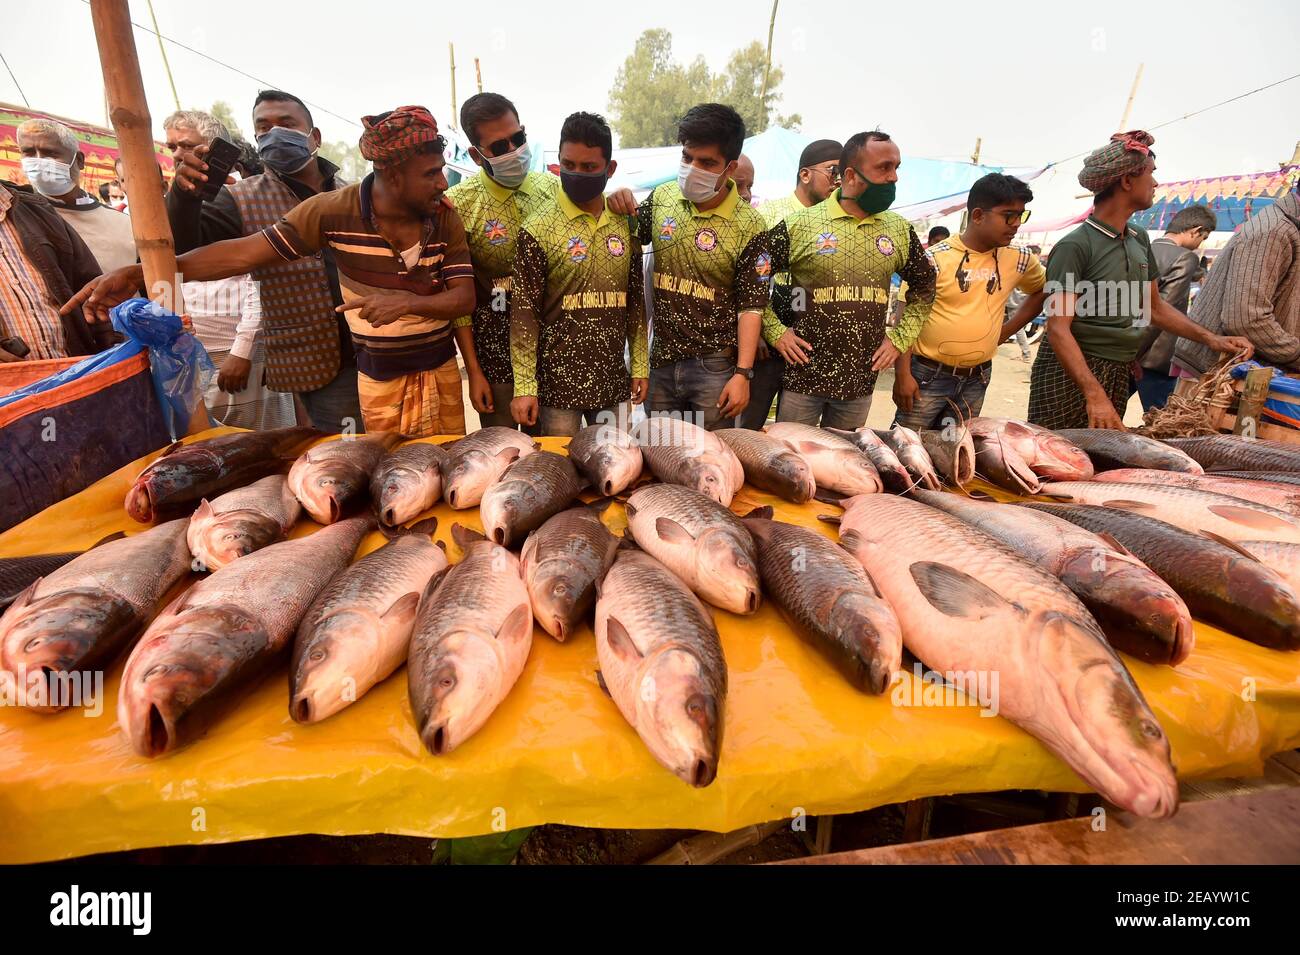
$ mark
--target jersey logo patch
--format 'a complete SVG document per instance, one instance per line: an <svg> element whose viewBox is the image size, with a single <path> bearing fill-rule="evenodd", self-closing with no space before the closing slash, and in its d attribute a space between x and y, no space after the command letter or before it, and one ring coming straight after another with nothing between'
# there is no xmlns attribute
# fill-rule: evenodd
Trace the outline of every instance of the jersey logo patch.
<svg viewBox="0 0 1300 955"><path fill-rule="evenodd" d="M625 252L625 246L623 241L618 235L609 235L606 240L607 249L610 255L617 257L623 256Z"/></svg>
<svg viewBox="0 0 1300 955"><path fill-rule="evenodd" d="M705 252L712 251L717 245L717 235L715 231L709 228L705 228L698 231L695 238L695 244L698 249Z"/></svg>
<svg viewBox="0 0 1300 955"><path fill-rule="evenodd" d="M569 239L567 243L567 252L572 262L579 263L585 261L588 255L587 247L584 241L578 236L574 236Z"/></svg>
<svg viewBox="0 0 1300 955"><path fill-rule="evenodd" d="M830 232L825 232L818 235L815 243L817 255L829 255L837 253L838 239L836 235Z"/></svg>
<svg viewBox="0 0 1300 955"><path fill-rule="evenodd" d="M884 256L890 256L894 254L895 248L893 241L888 235L880 235L876 241L877 250Z"/></svg>
<svg viewBox="0 0 1300 955"><path fill-rule="evenodd" d="M504 224L499 219L490 219L485 223L484 230L484 235L487 242L493 246L498 246L504 243L508 240L508 232Z"/></svg>
<svg viewBox="0 0 1300 955"><path fill-rule="evenodd" d="M659 233L659 238L664 241L671 241L674 237L677 227L677 223L674 217L667 217L662 221Z"/></svg>
<svg viewBox="0 0 1300 955"><path fill-rule="evenodd" d="M771 264L771 257L769 253L764 252L759 254L755 262L755 273L760 279L765 281L770 277L772 269Z"/></svg>

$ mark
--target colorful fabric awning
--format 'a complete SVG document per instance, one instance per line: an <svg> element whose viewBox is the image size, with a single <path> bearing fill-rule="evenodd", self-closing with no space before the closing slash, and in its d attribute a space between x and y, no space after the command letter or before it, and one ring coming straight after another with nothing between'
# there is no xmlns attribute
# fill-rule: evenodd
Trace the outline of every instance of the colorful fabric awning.
<svg viewBox="0 0 1300 955"><path fill-rule="evenodd" d="M1163 231L1179 211L1191 205L1206 205L1217 215L1217 231L1234 232L1251 217L1269 206L1293 184L1300 173L1300 165L1289 165L1275 171L1180 181L1162 184L1156 190L1155 202L1151 208L1134 216L1133 223L1149 230Z"/></svg>

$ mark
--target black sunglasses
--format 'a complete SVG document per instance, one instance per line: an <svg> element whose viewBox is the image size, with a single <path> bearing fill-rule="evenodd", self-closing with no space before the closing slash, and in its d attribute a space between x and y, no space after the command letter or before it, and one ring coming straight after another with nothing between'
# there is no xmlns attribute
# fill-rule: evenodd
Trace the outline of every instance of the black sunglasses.
<svg viewBox="0 0 1300 955"><path fill-rule="evenodd" d="M481 151L488 156L497 157L523 146L527 141L525 128L521 127L517 132L506 138L500 139L480 147Z"/></svg>

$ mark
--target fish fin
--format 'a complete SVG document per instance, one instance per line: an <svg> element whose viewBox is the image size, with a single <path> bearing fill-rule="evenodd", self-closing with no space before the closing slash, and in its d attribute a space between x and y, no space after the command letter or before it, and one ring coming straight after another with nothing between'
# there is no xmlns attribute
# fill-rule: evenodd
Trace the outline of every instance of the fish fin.
<svg viewBox="0 0 1300 955"><path fill-rule="evenodd" d="M849 530L847 531L842 531L839 536L839 542L842 547L849 552L854 554L865 546L865 540L859 531L855 530Z"/></svg>
<svg viewBox="0 0 1300 955"><path fill-rule="evenodd" d="M638 649L626 629L616 617L610 615L607 619L606 631L609 648L618 656L629 663L642 659L643 655Z"/></svg>
<svg viewBox="0 0 1300 955"><path fill-rule="evenodd" d="M496 457L502 459L508 463L512 463L519 459L521 452L518 447L510 446L497 453Z"/></svg>
<svg viewBox="0 0 1300 955"><path fill-rule="evenodd" d="M397 599L381 616L382 620L398 629L410 630L414 622L421 597L419 592L408 592Z"/></svg>
<svg viewBox="0 0 1300 955"><path fill-rule="evenodd" d="M31 602L31 598L37 588L44 578L39 576L15 596L8 606L10 609L24 607Z"/></svg>
<svg viewBox="0 0 1300 955"><path fill-rule="evenodd" d="M530 559L537 546L536 541L537 531L535 530L528 533L520 552L520 559L521 569Z"/></svg>
<svg viewBox="0 0 1300 955"><path fill-rule="evenodd" d="M1097 536L1121 553L1136 559L1138 558L1116 538L1109 532L1102 531L1097 533Z"/></svg>
<svg viewBox="0 0 1300 955"><path fill-rule="evenodd" d="M629 522L635 517L637 510L634 505L630 504L630 502L625 502L624 505L626 517Z"/></svg>
<svg viewBox="0 0 1300 955"><path fill-rule="evenodd" d="M466 527L458 523L453 523L451 530L451 535L456 544L464 551L473 543L487 540L486 536L482 533Z"/></svg>
<svg viewBox="0 0 1300 955"><path fill-rule="evenodd" d="M772 506L768 505L764 505L755 508L742 516L744 518L774 519L774 510Z"/></svg>
<svg viewBox="0 0 1300 955"><path fill-rule="evenodd" d="M215 511L207 498L203 498L194 513L194 518L202 520L211 519L215 516Z"/></svg>
<svg viewBox="0 0 1300 955"><path fill-rule="evenodd" d="M824 450L822 445L811 441L802 441L797 443L792 449L801 454L812 454ZM790 442L786 442L788 446Z"/></svg>
<svg viewBox="0 0 1300 955"><path fill-rule="evenodd" d="M683 544L694 542L695 538L687 529L677 522L665 517L660 517L655 520L655 530L658 537L666 543L675 544Z"/></svg>
<svg viewBox="0 0 1300 955"><path fill-rule="evenodd" d="M90 546L91 550L102 545L118 540L125 539L127 536L125 532L119 530L100 539Z"/></svg>
<svg viewBox="0 0 1300 955"><path fill-rule="evenodd" d="M931 561L917 561L908 569L920 592L932 606L948 616L981 619L994 613L1012 609L1016 606L970 575L951 566Z"/></svg>
<svg viewBox="0 0 1300 955"><path fill-rule="evenodd" d="M822 503L837 506L841 506L843 501L850 496L824 487L818 486L814 495L814 499Z"/></svg>
<svg viewBox="0 0 1300 955"><path fill-rule="evenodd" d="M533 626L533 618L529 604L525 602L517 606L505 619L495 635L498 640L511 641L517 641L531 637Z"/></svg>
<svg viewBox="0 0 1300 955"><path fill-rule="evenodd" d="M436 516L432 516L416 523L407 528L408 532L431 537L435 534L438 526L438 520Z"/></svg>
<svg viewBox="0 0 1300 955"><path fill-rule="evenodd" d="M1130 511L1138 512L1158 510L1155 505L1145 502L1122 499L1113 499L1102 502L1103 506Z"/></svg>
<svg viewBox="0 0 1300 955"><path fill-rule="evenodd" d="M842 519L839 515L817 515L817 520L827 523L838 525L841 523Z"/></svg>
<svg viewBox="0 0 1300 955"><path fill-rule="evenodd" d="M584 502L586 507L590 508L597 514L602 514L614 503L620 500L619 496L605 496L596 499L590 502ZM625 502L627 497L623 497L621 500Z"/></svg>
<svg viewBox="0 0 1300 955"><path fill-rule="evenodd" d="M160 459L169 455L175 452L183 446L183 441L177 441L174 442L161 452L158 457Z"/></svg>
<svg viewBox="0 0 1300 955"><path fill-rule="evenodd" d="M996 503L998 498L980 489L967 489L963 488L964 493L971 498L977 500L992 502Z"/></svg>
<svg viewBox="0 0 1300 955"><path fill-rule="evenodd" d="M598 683L599 687L604 694L612 699L612 695L605 680L601 671L598 668L595 672L595 676Z"/></svg>
<svg viewBox="0 0 1300 955"><path fill-rule="evenodd" d="M447 549L445 541L438 540L434 542L436 546L442 549L445 554Z"/></svg>
<svg viewBox="0 0 1300 955"><path fill-rule="evenodd" d="M1220 535L1206 530L1200 530L1200 535L1206 538L1224 546L1245 557L1257 563L1262 563L1257 556L1249 552L1239 544Z"/></svg>
<svg viewBox="0 0 1300 955"><path fill-rule="evenodd" d="M395 540L400 537L405 535L406 529L399 526L393 527L381 523L378 528L379 532L389 541Z"/></svg>
<svg viewBox="0 0 1300 955"><path fill-rule="evenodd" d="M1224 519L1251 529L1262 530L1272 530L1296 527L1295 523L1264 512L1241 506L1228 504L1210 504L1207 509L1212 513Z"/></svg>

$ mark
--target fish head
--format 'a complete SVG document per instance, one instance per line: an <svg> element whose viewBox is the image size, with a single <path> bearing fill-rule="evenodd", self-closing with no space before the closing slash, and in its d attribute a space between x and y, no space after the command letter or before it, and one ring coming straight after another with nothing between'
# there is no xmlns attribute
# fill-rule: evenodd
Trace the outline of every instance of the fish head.
<svg viewBox="0 0 1300 955"><path fill-rule="evenodd" d="M1035 431L1034 436L1035 459L1031 462L1035 471L1043 479L1055 481L1088 481L1094 477L1094 467L1087 453L1066 439L1052 433Z"/></svg>
<svg viewBox="0 0 1300 955"><path fill-rule="evenodd" d="M200 523L190 543L195 556L201 560L208 570L217 570L278 540L283 534L278 522L260 511L241 509L213 515L209 520Z"/></svg>
<svg viewBox="0 0 1300 955"><path fill-rule="evenodd" d="M833 453L833 468L843 486L855 488L855 493L878 493L884 489L877 470L863 453L855 449L845 449L836 449Z"/></svg>
<svg viewBox="0 0 1300 955"><path fill-rule="evenodd" d="M859 591L846 590L837 596L828 619L828 631L837 646L855 649L854 672L856 685L874 694L884 694L901 665L902 649L902 634L897 618L884 602Z"/></svg>
<svg viewBox="0 0 1300 955"><path fill-rule="evenodd" d="M730 477L720 463L704 457L694 457L685 467L685 485L693 488L713 500L728 506L732 498Z"/></svg>
<svg viewBox="0 0 1300 955"><path fill-rule="evenodd" d="M316 623L307 639L296 645L290 675L290 714L299 723L318 722L342 710L368 687L380 654L379 643L385 626L373 612L360 609L345 609L333 613Z"/></svg>
<svg viewBox="0 0 1300 955"><path fill-rule="evenodd" d="M580 580L580 571L570 560L547 560L535 569L529 590L534 615L545 631L560 641L565 641L578 624L592 601L593 591L590 583Z"/></svg>
<svg viewBox="0 0 1300 955"><path fill-rule="evenodd" d="M425 510L425 502L437 496L436 488L440 483L439 471L432 468L422 471L407 467L393 467L376 476L372 484L371 492L381 520L385 525L394 526L406 522Z"/></svg>
<svg viewBox="0 0 1300 955"><path fill-rule="evenodd" d="M591 457L591 469L598 476L599 492L607 497L628 487L640 476L643 466L642 454L639 447L615 441L606 441L599 445L597 449Z"/></svg>
<svg viewBox="0 0 1300 955"><path fill-rule="evenodd" d="M1260 563L1249 558L1233 556L1226 570L1224 593L1241 595L1238 599L1254 613L1273 624L1283 636L1281 642L1289 650L1300 646L1300 602L1295 591L1279 574L1259 573Z"/></svg>
<svg viewBox="0 0 1300 955"><path fill-rule="evenodd" d="M141 614L129 602L105 590L87 587L60 591L29 601L26 594L21 596L4 616L0 652L2 668L16 675L29 686L29 701L32 693L46 693L45 700L54 699L56 674L97 668L109 664L116 653L144 624ZM38 700L32 707L38 710L46 709Z"/></svg>
<svg viewBox="0 0 1300 955"><path fill-rule="evenodd" d="M1040 646L1043 657L1056 657L1056 665L1047 664L1043 672L1074 675L1073 685L1059 684L1071 726L1059 728L1055 737L1072 767L1094 788L1113 803L1148 819L1171 816L1178 806L1178 786L1173 767L1169 741L1128 672L1099 633L1064 614L1054 614L1044 622Z"/></svg>
<svg viewBox="0 0 1300 955"><path fill-rule="evenodd" d="M319 461L310 461L300 474L295 490L301 504L317 522L328 525L340 520L348 503L368 486L368 477L364 470L349 461L337 458L329 458Z"/></svg>
<svg viewBox="0 0 1300 955"><path fill-rule="evenodd" d="M1079 551L1061 564L1057 574L1076 594L1087 593L1090 610L1104 627L1113 626L1124 632L1141 634L1148 638L1142 645L1151 651L1138 653L1136 648L1121 648L1151 662L1176 665L1186 659L1194 644L1194 626L1189 610L1181 597L1144 565L1130 556L1087 548Z"/></svg>
<svg viewBox="0 0 1300 955"><path fill-rule="evenodd" d="M465 629L446 633L418 668L418 678L412 681L412 703L420 736L429 752L439 756L450 752L477 731L487 720L504 695L504 672L502 662L492 634Z"/></svg>
<svg viewBox="0 0 1300 955"><path fill-rule="evenodd" d="M760 601L759 575L752 538L743 529L739 535L730 526L706 531L698 538L696 548L697 571L703 588L720 597L724 608L736 613L747 614L757 611Z"/></svg>
<svg viewBox="0 0 1300 955"><path fill-rule="evenodd" d="M789 499L796 503L804 503L812 499L816 492L815 480L808 462L799 453L788 451L777 455L773 460L773 471L787 491Z"/></svg>
<svg viewBox="0 0 1300 955"><path fill-rule="evenodd" d="M449 468L444 478L443 494L448 504L454 509L462 509L472 507L480 501L484 492L493 478L492 458L482 450L472 449L463 453Z"/></svg>
<svg viewBox="0 0 1300 955"><path fill-rule="evenodd" d="M522 515L536 513L539 506L539 494L537 486L526 480L506 480L493 485L484 493L480 507L480 518L487 538L497 545L508 546L512 543L512 534Z"/></svg>
<svg viewBox="0 0 1300 955"><path fill-rule="evenodd" d="M140 476L132 487L127 493L124 504L126 510L133 520L142 523L149 523L153 521L155 512L153 484L150 479L150 475L147 473Z"/></svg>
<svg viewBox="0 0 1300 955"><path fill-rule="evenodd" d="M246 680L265 660L271 637L254 617L235 605L226 603L194 607L157 619L129 659L122 678L118 704L118 719L137 753L153 758L173 750L193 734L189 728L204 721L227 696L226 690Z"/></svg>
<svg viewBox="0 0 1300 955"><path fill-rule="evenodd" d="M670 645L643 661L635 686L638 733L656 759L693 787L707 787L716 778L721 732L721 700L714 681L710 680L697 656L681 646Z"/></svg>

